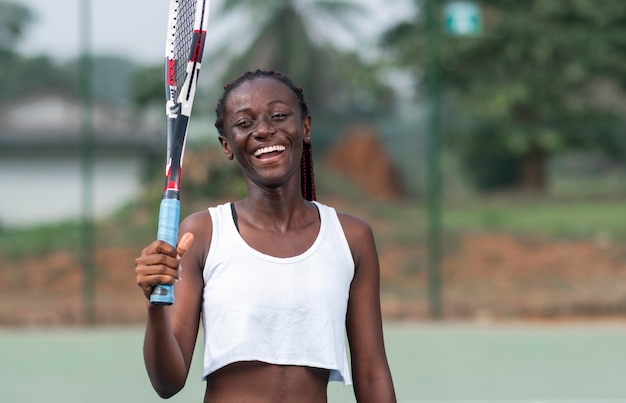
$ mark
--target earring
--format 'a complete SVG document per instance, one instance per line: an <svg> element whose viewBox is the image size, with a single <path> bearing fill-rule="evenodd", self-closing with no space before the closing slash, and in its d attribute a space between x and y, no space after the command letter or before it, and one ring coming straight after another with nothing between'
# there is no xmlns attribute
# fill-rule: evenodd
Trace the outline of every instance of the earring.
<svg viewBox="0 0 626 403"><path fill-rule="evenodd" d="M304 142L308 144L310 143L310 137L308 136L304 138Z"/></svg>
<svg viewBox="0 0 626 403"><path fill-rule="evenodd" d="M232 153L228 153L227 156L227 157L229 160L233 160L234 157Z"/></svg>

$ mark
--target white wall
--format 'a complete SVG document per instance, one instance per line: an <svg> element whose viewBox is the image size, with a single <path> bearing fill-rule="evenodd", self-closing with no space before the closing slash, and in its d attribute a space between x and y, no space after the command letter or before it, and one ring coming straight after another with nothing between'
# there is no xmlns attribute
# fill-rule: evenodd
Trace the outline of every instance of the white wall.
<svg viewBox="0 0 626 403"><path fill-rule="evenodd" d="M76 158L43 156L39 158L21 156L13 157L3 155L0 159L0 174L3 178L0 184L0 225L9 227L26 226L45 223L51 223L63 220L80 218L82 209L82 185L80 160ZM141 159L124 156L94 156L93 202L95 218L102 218L134 198L139 192L141 172Z"/></svg>

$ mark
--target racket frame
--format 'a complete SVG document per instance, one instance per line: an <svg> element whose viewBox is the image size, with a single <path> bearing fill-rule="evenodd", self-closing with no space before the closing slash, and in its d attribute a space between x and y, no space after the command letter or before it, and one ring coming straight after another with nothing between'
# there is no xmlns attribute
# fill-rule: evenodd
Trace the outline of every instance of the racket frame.
<svg viewBox="0 0 626 403"><path fill-rule="evenodd" d="M206 36L206 28L209 12L209 0L170 0L166 41L165 68L166 115L167 147L166 151L165 184L160 206L157 235L157 239L167 242L176 248L178 239L178 228L180 217L180 182L190 117L197 87L197 82L200 70ZM176 56L180 29L180 10L184 3L194 3L196 7L193 22L193 32L185 67L185 78L180 88L177 79L177 63ZM150 297L150 302L155 305L170 305L175 302L173 284L159 284L154 287Z"/></svg>

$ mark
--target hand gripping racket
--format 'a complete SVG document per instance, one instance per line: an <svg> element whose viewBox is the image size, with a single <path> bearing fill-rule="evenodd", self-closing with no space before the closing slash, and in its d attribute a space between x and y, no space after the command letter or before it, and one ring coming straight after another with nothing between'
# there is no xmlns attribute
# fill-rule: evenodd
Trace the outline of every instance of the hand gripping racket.
<svg viewBox="0 0 626 403"><path fill-rule="evenodd" d="M178 229L180 214L180 182L186 138L203 53L209 9L209 0L170 0L167 31L165 62L166 113L167 121L167 144L164 191L160 207L157 238L167 242L176 247L178 238ZM152 304L163 305L171 305L174 301L173 285L168 284L154 286L150 299Z"/></svg>

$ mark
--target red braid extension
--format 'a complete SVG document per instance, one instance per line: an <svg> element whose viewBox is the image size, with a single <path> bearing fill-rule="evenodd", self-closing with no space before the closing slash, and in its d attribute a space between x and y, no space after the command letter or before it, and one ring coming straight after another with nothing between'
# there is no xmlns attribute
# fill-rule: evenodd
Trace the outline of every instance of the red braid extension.
<svg viewBox="0 0 626 403"><path fill-rule="evenodd" d="M317 200L316 196L316 192L314 180L313 159L312 152L311 143L303 142L303 150L301 160L301 188L302 194L305 199L310 201Z"/></svg>

